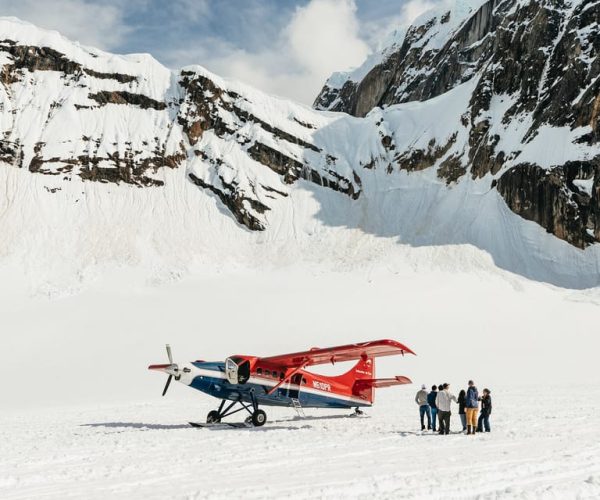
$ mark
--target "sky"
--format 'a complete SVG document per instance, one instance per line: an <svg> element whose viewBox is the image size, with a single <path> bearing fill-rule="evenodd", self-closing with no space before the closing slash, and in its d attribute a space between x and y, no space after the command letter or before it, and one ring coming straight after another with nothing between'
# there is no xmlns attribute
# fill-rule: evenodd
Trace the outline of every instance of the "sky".
<svg viewBox="0 0 600 500"><path fill-rule="evenodd" d="M222 76L238 79L270 93L311 104L330 73L359 66L371 52L376 50L391 31L404 28L416 17L438 0L122 0L0 0L0 13L4 16L15 16L44 28L55 29L73 40L116 53L148 52L173 70L192 64L199 64Z"/></svg>

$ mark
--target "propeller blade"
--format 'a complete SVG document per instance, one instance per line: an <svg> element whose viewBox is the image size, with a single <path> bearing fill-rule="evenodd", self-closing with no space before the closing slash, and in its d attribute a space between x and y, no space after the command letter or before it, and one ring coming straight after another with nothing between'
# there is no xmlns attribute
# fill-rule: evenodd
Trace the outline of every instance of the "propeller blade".
<svg viewBox="0 0 600 500"><path fill-rule="evenodd" d="M162 394L162 396L166 396L165 395L168 389L171 382L173 376L171 375L170 374L168 378Z"/></svg>
<svg viewBox="0 0 600 500"><path fill-rule="evenodd" d="M171 364L173 364L172 354L171 352L171 348L169 344L167 344L166 347L168 357L170 365Z"/></svg>

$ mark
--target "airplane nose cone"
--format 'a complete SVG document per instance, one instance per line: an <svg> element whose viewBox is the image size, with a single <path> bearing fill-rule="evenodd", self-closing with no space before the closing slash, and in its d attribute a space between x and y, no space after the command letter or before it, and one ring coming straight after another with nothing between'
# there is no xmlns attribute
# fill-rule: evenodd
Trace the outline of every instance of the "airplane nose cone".
<svg viewBox="0 0 600 500"><path fill-rule="evenodd" d="M155 364L148 367L149 370L157 371L161 371L170 375L176 376L177 381L180 374L179 368L177 364Z"/></svg>
<svg viewBox="0 0 600 500"><path fill-rule="evenodd" d="M170 367L172 365L168 364L156 364L148 366L148 370L161 371L166 372L166 369Z"/></svg>

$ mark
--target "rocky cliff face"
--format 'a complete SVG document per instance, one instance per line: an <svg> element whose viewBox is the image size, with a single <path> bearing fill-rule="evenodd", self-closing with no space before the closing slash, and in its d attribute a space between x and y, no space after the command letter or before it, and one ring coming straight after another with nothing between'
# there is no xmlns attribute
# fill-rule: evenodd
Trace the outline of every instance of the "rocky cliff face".
<svg viewBox="0 0 600 500"><path fill-rule="evenodd" d="M448 9L426 15L408 30L404 40L360 81L348 80L333 87L327 84L315 102L315 108L347 112L356 116L364 116L377 106L385 108L402 103L433 100L466 82L473 82L473 91L452 137L430 142L426 148L412 148L395 158L398 168L408 170L437 168L438 174L451 182L459 182L461 177L486 178L501 194L510 208L523 217L536 222L556 236L580 248L599 240L598 199L598 110L600 99L599 29L600 3L592 0L557 1L489 0L478 7L479 2L449 4ZM448 146L458 135L464 139L455 147Z"/></svg>
<svg viewBox="0 0 600 500"><path fill-rule="evenodd" d="M172 74L149 57L119 59L107 54L80 48L54 33L49 37L53 47L40 44L40 31L19 21L0 21L0 37L2 136L0 140L0 160L6 165L28 170L32 173L59 177L66 182L78 178L85 181L160 187L164 185L160 170L186 168L189 181L220 200L240 224L252 230L265 230L264 214L270 210L271 200L288 196L288 186L302 179L356 199L361 195L360 178L351 169L340 173L335 167L336 159L312 143L310 132L317 128L311 121L311 113L298 106L283 107L276 122L258 117L256 111L273 105L274 100L252 91L242 95L222 80L199 67Z"/></svg>
<svg viewBox="0 0 600 500"><path fill-rule="evenodd" d="M391 238L416 246L470 243L489 252L497 264L528 276L570 286L593 286L600 277L600 187L598 131L598 21L600 2L563 3L465 0L439 12L428 14L357 72L330 80L316 106L350 113L323 113L221 78L196 65L173 73L147 55L118 56L79 46L60 36L14 19L0 19L0 238L0 256L11 255L19 245L29 253L33 245L23 232L40 233L41 249L50 241L56 255L85 256L87 263L113 259L115 252L135 261L149 241L159 242L161 259L174 253L184 260L201 248L215 255L244 242L245 254L284 247L300 256L307 250L296 243L306 238L316 245L329 237L329 248L309 251L318 256L353 245L353 231ZM73 229L63 244L55 238L70 223Z"/></svg>

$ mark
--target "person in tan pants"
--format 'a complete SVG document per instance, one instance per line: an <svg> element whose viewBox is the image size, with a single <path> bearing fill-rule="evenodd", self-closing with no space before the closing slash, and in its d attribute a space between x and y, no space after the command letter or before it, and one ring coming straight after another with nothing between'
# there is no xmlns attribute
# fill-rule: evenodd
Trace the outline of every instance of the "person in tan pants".
<svg viewBox="0 0 600 500"><path fill-rule="evenodd" d="M469 380L467 389L465 406L467 430L467 435L475 434L477 426L478 412L479 400L479 396L478 391L473 381Z"/></svg>

